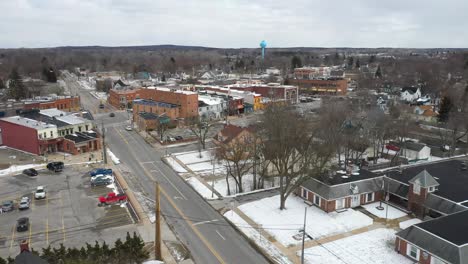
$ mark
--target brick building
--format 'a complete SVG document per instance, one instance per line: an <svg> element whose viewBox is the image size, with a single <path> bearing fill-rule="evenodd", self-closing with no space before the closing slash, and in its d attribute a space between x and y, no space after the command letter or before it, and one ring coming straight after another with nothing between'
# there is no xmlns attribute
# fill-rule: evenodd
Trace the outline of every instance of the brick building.
<svg viewBox="0 0 468 264"><path fill-rule="evenodd" d="M132 103L137 97L139 89L132 89L128 88L126 89L113 89L109 90L109 92L108 103L118 109L132 108Z"/></svg>
<svg viewBox="0 0 468 264"><path fill-rule="evenodd" d="M347 94L347 86L348 80L341 78L332 78L328 79L291 79L290 82L291 83L298 86L301 94L310 94L331 95L338 95L343 96Z"/></svg>
<svg viewBox="0 0 468 264"><path fill-rule="evenodd" d="M157 115L153 113L141 112L135 116L134 122L136 123L139 130L146 131L156 130L160 124L167 124L171 122L170 118L166 117L168 116Z"/></svg>
<svg viewBox="0 0 468 264"><path fill-rule="evenodd" d="M164 115L168 117L172 120L175 120L180 117L180 112L181 108L179 105L168 103L150 100L140 99L136 99L133 103L133 114L134 120L137 118L138 114L143 112L146 113L151 113L157 115ZM198 108L197 111L198 113Z"/></svg>
<svg viewBox="0 0 468 264"><path fill-rule="evenodd" d="M194 92L188 91L176 90L167 88L159 87L146 87L138 90L136 98L151 100L158 102L166 103L175 105L179 106L178 118L183 118L198 117L198 94Z"/></svg>
<svg viewBox="0 0 468 264"><path fill-rule="evenodd" d="M298 98L299 92L298 87L293 85L282 85L274 83L268 84L241 84L229 85L225 87L229 88L233 90L246 91L253 92L257 94L261 95L262 98L269 98L270 100L281 101L286 101L293 104L300 102Z"/></svg>

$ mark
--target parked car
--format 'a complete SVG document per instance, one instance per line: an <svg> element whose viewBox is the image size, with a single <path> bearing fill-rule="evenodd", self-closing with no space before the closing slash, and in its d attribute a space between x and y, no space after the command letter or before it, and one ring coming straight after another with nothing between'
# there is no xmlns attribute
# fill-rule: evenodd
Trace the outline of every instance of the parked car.
<svg viewBox="0 0 468 264"><path fill-rule="evenodd" d="M18 207L19 210L24 210L29 208L30 206L30 201L29 197L22 197Z"/></svg>
<svg viewBox="0 0 468 264"><path fill-rule="evenodd" d="M105 105L104 107L104 104L100 104L99 107L100 109L104 109Z"/></svg>
<svg viewBox="0 0 468 264"><path fill-rule="evenodd" d="M23 174L27 175L28 176L37 176L38 174L38 173L35 169L31 168L32 169L27 169L23 170Z"/></svg>
<svg viewBox="0 0 468 264"><path fill-rule="evenodd" d="M38 186L36 189L35 193L34 194L35 199L42 199L46 198L46 192L43 186Z"/></svg>
<svg viewBox="0 0 468 264"><path fill-rule="evenodd" d="M4 201L2 204L2 211L5 212L13 211L14 207L14 205L13 201L9 200L8 201Z"/></svg>
<svg viewBox="0 0 468 264"><path fill-rule="evenodd" d="M95 176L100 174L107 175L112 175L112 169L100 168L96 168L89 172L90 176Z"/></svg>
<svg viewBox="0 0 468 264"><path fill-rule="evenodd" d="M104 177L99 177L97 178L93 181L91 181L91 186L97 186L108 185L112 183L113 183L113 179L112 178Z"/></svg>
<svg viewBox="0 0 468 264"><path fill-rule="evenodd" d="M62 171L64 167L64 163L62 162L51 162L47 164L47 169L54 172L60 172Z"/></svg>
<svg viewBox="0 0 468 264"><path fill-rule="evenodd" d="M21 232L28 231L29 229L30 222L28 217L22 217L17 220L17 223L16 228L17 232Z"/></svg>
<svg viewBox="0 0 468 264"><path fill-rule="evenodd" d="M132 126L129 125L124 128L128 131L132 131Z"/></svg>
<svg viewBox="0 0 468 264"><path fill-rule="evenodd" d="M183 137L181 136L175 136L175 139L178 140L183 140Z"/></svg>
<svg viewBox="0 0 468 264"><path fill-rule="evenodd" d="M124 202L127 200L127 196L124 194L117 194L113 192L109 193L105 196L100 196L99 199L99 206L106 205L107 205Z"/></svg>
<svg viewBox="0 0 468 264"><path fill-rule="evenodd" d="M115 114L114 113L110 113L109 116L111 117L115 117Z"/></svg>
<svg viewBox="0 0 468 264"><path fill-rule="evenodd" d="M90 181L93 182L97 181L95 180L104 179L108 179L113 181L113 176L111 175L107 175L100 174L96 175L92 177L91 177Z"/></svg>

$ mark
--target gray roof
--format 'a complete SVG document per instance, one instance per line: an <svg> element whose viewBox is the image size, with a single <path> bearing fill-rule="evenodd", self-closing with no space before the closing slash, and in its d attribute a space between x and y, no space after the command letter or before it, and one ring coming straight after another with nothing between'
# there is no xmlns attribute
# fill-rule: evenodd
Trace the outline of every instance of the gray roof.
<svg viewBox="0 0 468 264"><path fill-rule="evenodd" d="M403 198L407 199L409 190L409 185L405 184L402 183L390 178L386 177L384 178L385 184L385 188L391 193Z"/></svg>
<svg viewBox="0 0 468 264"><path fill-rule="evenodd" d="M334 185L328 185L316 179L310 179L302 184L303 187L315 193L321 197L327 200L332 200L349 196L353 194L353 189L357 190L357 193L361 194L362 193L373 192L377 191L382 190L383 175L379 177L351 182Z"/></svg>
<svg viewBox="0 0 468 264"><path fill-rule="evenodd" d="M422 187L425 188L429 187L438 186L440 185L429 172L425 169L419 173L414 177L410 180L407 182L415 184L416 183Z"/></svg>
<svg viewBox="0 0 468 264"><path fill-rule="evenodd" d="M424 144L408 141L405 142L401 144L401 148L407 149L420 152L426 145Z"/></svg>
<svg viewBox="0 0 468 264"><path fill-rule="evenodd" d="M467 210L468 208L464 206L443 198L439 196L429 193L426 198L424 205L427 208L429 208L446 215L462 211Z"/></svg>
<svg viewBox="0 0 468 264"><path fill-rule="evenodd" d="M468 228L468 211L463 211L461 212L417 224L399 232L396 235L426 251L448 262L455 264L463 264L468 262L468 237L464 231Z"/></svg>

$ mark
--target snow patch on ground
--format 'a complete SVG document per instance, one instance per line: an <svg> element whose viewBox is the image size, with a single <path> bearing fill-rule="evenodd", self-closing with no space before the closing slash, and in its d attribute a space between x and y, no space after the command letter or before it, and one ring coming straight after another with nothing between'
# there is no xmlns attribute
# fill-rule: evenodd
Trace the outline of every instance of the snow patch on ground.
<svg viewBox="0 0 468 264"><path fill-rule="evenodd" d="M210 162L202 162L200 163L186 164L188 168L193 171L202 174L212 174L213 170L213 164ZM224 165L216 163L215 164L215 174L222 174L222 175L226 174L226 170L224 166Z"/></svg>
<svg viewBox="0 0 468 264"><path fill-rule="evenodd" d="M239 206L239 209L263 228L285 246L294 245L302 242L293 238L293 236L297 235L302 228L304 215L304 208L308 206L307 213L307 232L315 239L346 232L374 224L373 220L369 217L362 213L351 209L341 213L334 212L327 213L316 207L310 207L305 204L302 199L291 195L286 202L286 210L279 210L280 197L276 196L266 198Z"/></svg>
<svg viewBox="0 0 468 264"><path fill-rule="evenodd" d="M169 166L172 167L173 170L179 173L185 173L188 171L180 165L177 161L175 161L173 157L167 157L165 158Z"/></svg>
<svg viewBox="0 0 468 264"><path fill-rule="evenodd" d="M416 219L412 219L404 221L399 223L399 226L401 229L405 229L415 224L417 224L423 222L419 219L415 218Z"/></svg>
<svg viewBox="0 0 468 264"><path fill-rule="evenodd" d="M141 264L164 264L164 262L156 260L148 260L150 261L146 261Z"/></svg>
<svg viewBox="0 0 468 264"><path fill-rule="evenodd" d="M393 220L407 215L408 214L392 206L382 203L383 210L378 210L377 208L380 204L380 202L377 202L369 204L361 206L364 208L370 213L380 218L385 218L387 214L387 218ZM388 209L388 215L387 212L387 207Z"/></svg>
<svg viewBox="0 0 468 264"><path fill-rule="evenodd" d="M305 262L312 264L341 264L345 263L352 264L392 264L396 263L401 264L409 264L415 262L399 254L394 250L395 230L380 228L371 231L355 235L331 242L325 243L320 246L316 246L305 249ZM300 250L297 254L300 256Z"/></svg>
<svg viewBox="0 0 468 264"><path fill-rule="evenodd" d="M288 258L281 253L274 245L265 238L255 229L251 226L243 219L236 213L232 211L227 211L224 215L227 219L235 225L248 237L252 240L260 247L270 256L278 263L284 264L288 264L292 263Z"/></svg>
<svg viewBox="0 0 468 264"><path fill-rule="evenodd" d="M83 89L90 90L95 90L95 87L92 87L90 83L87 81L83 80L79 80L78 82L81 86Z"/></svg>
<svg viewBox="0 0 468 264"><path fill-rule="evenodd" d="M202 197L203 197L208 200L218 199L218 196L215 194L207 187L196 178L195 177L191 177L186 180Z"/></svg>
<svg viewBox="0 0 468 264"><path fill-rule="evenodd" d="M99 100L107 100L107 93L103 92L99 92L93 91L89 93L94 97Z"/></svg>
<svg viewBox="0 0 468 264"><path fill-rule="evenodd" d="M201 153L201 157L200 159L200 154L198 151L184 154L179 155L179 154L175 157L178 159L183 163L186 164L196 163L200 162L204 162L209 161L211 164L211 161L213 158L211 151L207 150L209 151L202 151Z"/></svg>
<svg viewBox="0 0 468 264"><path fill-rule="evenodd" d="M4 175L11 174L21 173L23 170L33 168L39 169L40 168L45 168L46 164L27 164L25 165L12 165L8 168L6 169L0 170L0 176Z"/></svg>
<svg viewBox="0 0 468 264"><path fill-rule="evenodd" d="M107 150L106 149L108 155L111 159L115 165L122 163L120 161L114 153L112 152L111 151L108 147Z"/></svg>

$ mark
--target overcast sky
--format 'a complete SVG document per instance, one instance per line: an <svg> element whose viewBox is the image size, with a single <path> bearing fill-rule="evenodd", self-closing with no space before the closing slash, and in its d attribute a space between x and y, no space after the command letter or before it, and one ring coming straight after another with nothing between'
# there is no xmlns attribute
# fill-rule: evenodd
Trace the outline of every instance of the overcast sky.
<svg viewBox="0 0 468 264"><path fill-rule="evenodd" d="M169 44L206 46L223 48L258 47L261 40L265 39L270 47L413 47L417 48L438 47L468 48L468 0L391 0L385 1L363 0L178 0L165 1L161 0L0 0L0 48L39 47L97 45L109 46Z"/></svg>

